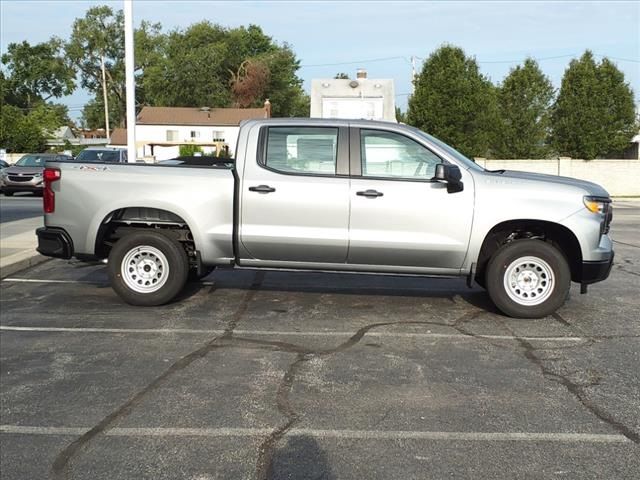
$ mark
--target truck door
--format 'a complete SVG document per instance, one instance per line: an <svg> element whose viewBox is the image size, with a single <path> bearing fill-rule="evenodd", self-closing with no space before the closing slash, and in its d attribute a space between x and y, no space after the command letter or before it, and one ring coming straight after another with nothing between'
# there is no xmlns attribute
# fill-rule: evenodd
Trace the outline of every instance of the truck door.
<svg viewBox="0 0 640 480"><path fill-rule="evenodd" d="M344 263L347 257L349 212L348 141L348 127L324 126L268 126L262 127L259 135L257 160L246 158L241 186L241 210L240 227L241 257L279 266L284 262L327 263Z"/></svg>
<svg viewBox="0 0 640 480"><path fill-rule="evenodd" d="M348 263L353 264L398 266L440 269L458 269L462 266L467 250L473 215L473 182L471 176L463 169L464 191L449 194L445 184L431 180L435 173L435 166L444 161L420 142L399 133L383 130L351 128L352 171L351 189L350 240Z"/></svg>

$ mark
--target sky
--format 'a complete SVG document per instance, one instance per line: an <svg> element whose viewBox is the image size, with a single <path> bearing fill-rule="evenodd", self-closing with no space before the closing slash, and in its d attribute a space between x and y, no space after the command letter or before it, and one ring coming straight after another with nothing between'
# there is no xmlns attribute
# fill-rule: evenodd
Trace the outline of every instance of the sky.
<svg viewBox="0 0 640 480"><path fill-rule="evenodd" d="M218 1L134 0L134 22L137 26L142 20L161 23L164 31L185 28L193 23L206 20L230 27L252 24L260 25L264 32L280 43L289 43L301 61L300 76L308 93L313 78L332 78L337 72L345 72L353 77L357 68L365 68L370 78L392 78L395 82L396 104L405 110L411 89L411 56L416 57L416 66L419 72L423 60L440 45L448 43L462 47L468 55L475 56L482 72L496 84L501 82L509 71L529 56L538 59L543 72L548 75L555 87L559 88L562 76L571 59L579 56L587 49L610 58L624 73L635 94L636 102L640 104L640 1L471 1ZM93 5L107 4L121 9L124 1L46 0L0 0L0 52L5 53L8 43L26 40L32 43L45 41L54 36L69 38L73 21ZM74 94L58 101L69 106L71 118L78 119L82 106L90 97L86 91L78 90Z"/></svg>

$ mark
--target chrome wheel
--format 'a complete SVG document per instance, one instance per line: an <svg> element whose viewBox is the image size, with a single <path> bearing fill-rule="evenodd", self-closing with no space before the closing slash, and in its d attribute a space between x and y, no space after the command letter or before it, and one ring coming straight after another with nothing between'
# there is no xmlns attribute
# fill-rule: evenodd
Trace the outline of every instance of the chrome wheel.
<svg viewBox="0 0 640 480"><path fill-rule="evenodd" d="M132 290L139 293L151 293L157 291L166 283L169 273L169 264L165 255L158 249L154 247L146 245L142 245L134 248L127 252L124 257L121 264L121 276L128 287Z"/></svg>
<svg viewBox="0 0 640 480"><path fill-rule="evenodd" d="M505 290L509 297L515 302L519 304L528 306L539 305L549 298L553 291L555 286L554 272L547 262L537 257L531 256L527 256L516 259L507 268L504 275L504 284Z"/></svg>

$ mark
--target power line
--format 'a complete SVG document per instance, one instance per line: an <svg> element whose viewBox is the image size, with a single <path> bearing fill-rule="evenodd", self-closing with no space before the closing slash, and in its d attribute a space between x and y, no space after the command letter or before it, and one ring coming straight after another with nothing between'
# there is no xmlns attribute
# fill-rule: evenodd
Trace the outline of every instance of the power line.
<svg viewBox="0 0 640 480"><path fill-rule="evenodd" d="M362 64L367 63L395 60L401 59L406 60L406 57L402 56L395 56L391 57L387 57L379 58L364 60L353 61L332 63L320 64L315 64L301 65L300 68L322 67L329 66L335 66L355 64L362 63Z"/></svg>

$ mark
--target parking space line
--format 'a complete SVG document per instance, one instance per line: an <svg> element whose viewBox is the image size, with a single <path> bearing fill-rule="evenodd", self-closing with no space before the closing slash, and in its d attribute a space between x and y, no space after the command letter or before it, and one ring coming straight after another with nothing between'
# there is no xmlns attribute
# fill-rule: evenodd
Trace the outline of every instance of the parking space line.
<svg viewBox="0 0 640 480"><path fill-rule="evenodd" d="M626 443L630 441L626 436L617 434L542 432L460 432L384 430L354 430L293 428L284 436L310 436L318 438L376 440L412 440L477 441L489 442L504 441L558 442L581 443ZM165 428L161 427L139 428L116 427L105 432L105 436L126 437L254 437L267 435L273 431L267 428ZM4 434L78 436L87 432L91 428L73 427L49 427L6 425L0 425L0 432Z"/></svg>
<svg viewBox="0 0 640 480"><path fill-rule="evenodd" d="M40 283L63 284L76 284L99 285L106 285L106 282L87 281L77 280L66 280L44 279L33 279L17 278L9 277L1 280L4 283Z"/></svg>
<svg viewBox="0 0 640 480"><path fill-rule="evenodd" d="M118 328L55 327L17 326L0 326L0 331L46 332L59 333L105 333L166 334L223 335L224 330L166 328L162 329ZM405 338L433 338L456 339L469 339L478 338L500 340L518 340L552 342L580 342L589 339L585 337L565 336L548 337L538 336L519 336L482 334L468 335L457 333L430 333L408 332L377 332L367 332L365 336L378 337ZM266 336L327 337L351 337L355 332L335 331L275 331L253 330L235 330L234 335L241 336L245 335Z"/></svg>

